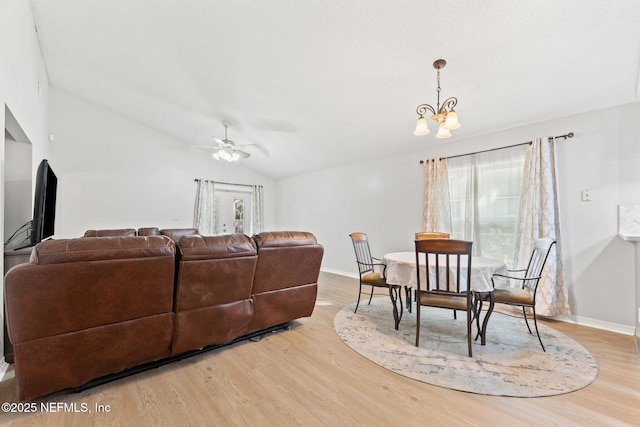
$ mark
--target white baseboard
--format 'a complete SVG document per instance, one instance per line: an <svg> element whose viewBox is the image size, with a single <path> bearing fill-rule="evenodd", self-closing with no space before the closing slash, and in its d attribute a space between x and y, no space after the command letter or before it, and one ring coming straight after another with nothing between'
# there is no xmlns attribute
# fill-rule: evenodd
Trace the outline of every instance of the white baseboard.
<svg viewBox="0 0 640 427"><path fill-rule="evenodd" d="M565 322L599 329L632 336L636 334L635 327L608 322L581 316L567 315L558 316L552 317L552 319ZM340 275L356 279L359 277L357 273L347 272L329 268L322 268L321 271Z"/></svg>
<svg viewBox="0 0 640 427"><path fill-rule="evenodd" d="M635 335L635 328L632 326L618 324L580 316L568 315L564 315L562 316L556 316L552 318L555 320L562 321L599 329L631 336Z"/></svg>
<svg viewBox="0 0 640 427"><path fill-rule="evenodd" d="M358 279L359 275L357 273L347 272L339 270L328 268L322 268L321 271L324 272L335 274Z"/></svg>

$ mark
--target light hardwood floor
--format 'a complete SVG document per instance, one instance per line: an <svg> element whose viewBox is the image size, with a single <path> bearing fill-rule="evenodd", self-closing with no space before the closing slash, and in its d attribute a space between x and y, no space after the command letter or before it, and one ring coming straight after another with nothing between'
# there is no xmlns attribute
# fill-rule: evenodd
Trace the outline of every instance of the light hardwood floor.
<svg viewBox="0 0 640 427"><path fill-rule="evenodd" d="M557 426L599 426L640 425L640 366L634 338L627 336L561 322L544 322L578 341L592 353L600 366L596 381L584 389L559 396L538 398L515 398L484 396L436 387L397 375L368 361L343 344L333 329L333 317L341 308L356 300L358 280L321 272L317 305L312 317L293 322L291 330L270 334L258 342L245 341L78 393L58 393L37 401L74 404L82 411L84 403L91 413L69 412L46 413L40 410L32 414L0 413L0 424L63 426L188 426L402 426L435 425L525 426L534 425ZM0 383L0 403L17 401L12 366ZM96 412L96 405L109 408L109 412Z"/></svg>

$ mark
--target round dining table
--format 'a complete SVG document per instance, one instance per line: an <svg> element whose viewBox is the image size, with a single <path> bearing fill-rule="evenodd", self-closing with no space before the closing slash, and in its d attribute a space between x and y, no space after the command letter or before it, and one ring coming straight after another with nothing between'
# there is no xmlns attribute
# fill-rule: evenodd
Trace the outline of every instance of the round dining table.
<svg viewBox="0 0 640 427"><path fill-rule="evenodd" d="M473 256L471 262L471 290L478 299L479 308L486 295L488 296L490 304L484 319L482 329L479 325L479 319L480 313L475 313L478 318L478 333L481 338L481 344L484 345L486 341L486 327L493 308L493 288L491 277L495 274L505 274L507 270L505 263L499 260L483 257ZM409 288L417 288L416 261L416 252L395 252L383 255L382 261L385 265L385 275L387 284L404 286L407 291L407 306L410 311L411 303ZM425 278L426 270L425 253L420 254L421 278ZM461 266L460 276L461 285L466 283L468 273L466 266ZM430 264L429 273L432 279L435 274L435 266ZM454 277L456 265L451 264L450 268ZM460 290L467 290L462 285ZM422 279L423 287L426 280ZM434 282L433 278L430 282Z"/></svg>
<svg viewBox="0 0 640 427"><path fill-rule="evenodd" d="M395 252L384 255L383 262L386 266L385 273L387 283L415 288L417 287L416 264L416 257L415 252ZM502 274L506 274L506 266L504 262L486 257L473 256L471 264L471 290L477 292L492 292L493 288L491 280L492 275L497 273ZM420 277L424 277L426 270L424 258L424 254L421 254L420 264L422 268ZM461 267L461 282L466 282L467 272L465 267Z"/></svg>

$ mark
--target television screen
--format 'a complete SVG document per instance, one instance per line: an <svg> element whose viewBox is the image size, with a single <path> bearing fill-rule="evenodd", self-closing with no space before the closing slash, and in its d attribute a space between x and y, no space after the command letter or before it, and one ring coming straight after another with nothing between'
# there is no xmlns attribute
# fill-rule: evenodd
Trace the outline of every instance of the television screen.
<svg viewBox="0 0 640 427"><path fill-rule="evenodd" d="M37 171L34 200L34 209L30 240L32 246L49 237L54 234L55 216L57 185L57 178L46 159L44 159L40 164Z"/></svg>

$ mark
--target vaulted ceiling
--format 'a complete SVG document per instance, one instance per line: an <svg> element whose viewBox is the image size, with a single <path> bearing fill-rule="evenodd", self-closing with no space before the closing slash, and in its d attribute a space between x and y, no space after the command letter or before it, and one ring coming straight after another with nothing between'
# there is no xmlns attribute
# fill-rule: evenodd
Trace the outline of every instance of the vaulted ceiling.
<svg viewBox="0 0 640 427"><path fill-rule="evenodd" d="M516 126L638 101L640 56L640 2L636 0L536 0L525 2L506 0L453 1L449 0L217 0L31 0L36 28L51 85L172 136L189 146L213 144L212 137L224 137L223 119L231 122L228 136L238 144L254 144L244 166L276 179L309 171L436 145L434 125L430 136L418 137L411 135L417 118L415 107L421 103L436 104L436 73L432 66L434 59L445 58L448 64L441 72L442 97L457 96L457 109L462 125L447 142ZM194 157L204 152L193 150Z"/></svg>

